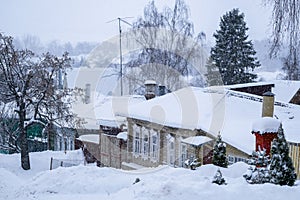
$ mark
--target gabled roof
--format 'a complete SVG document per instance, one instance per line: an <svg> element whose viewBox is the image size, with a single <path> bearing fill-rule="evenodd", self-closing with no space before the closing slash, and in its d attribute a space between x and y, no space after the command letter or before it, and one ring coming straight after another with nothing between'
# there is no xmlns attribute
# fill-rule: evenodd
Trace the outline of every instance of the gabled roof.
<svg viewBox="0 0 300 200"><path fill-rule="evenodd" d="M256 95L252 95L240 92L233 91L219 87L215 88L202 88L189 87L134 105L129 107L129 113L122 113L123 116L142 120L152 122L170 127L189 129L201 129L215 136L220 132L224 141L233 146L249 154L255 149L255 137L251 134L253 122L261 117L262 103L262 97ZM283 127L288 141L300 142L299 127L298 122L300 119L300 107L296 105L280 103L275 104L275 114L283 123Z"/></svg>
<svg viewBox="0 0 300 200"><path fill-rule="evenodd" d="M290 101L300 88L300 81L279 80L274 80L276 81L272 81L275 83L275 87L273 89L273 93L277 96L275 96L278 101L289 102L291 102Z"/></svg>
<svg viewBox="0 0 300 200"><path fill-rule="evenodd" d="M79 100L73 104L74 111L79 117L84 118L85 122L84 127L88 129L99 129L99 125L107 126L112 127L118 127L122 124L126 124L126 117L116 116L115 113L118 112L126 113L129 105L136 104L145 100L144 96L133 95L131 96L105 96L101 94L96 92L92 92L91 98L91 102L87 104L84 102Z"/></svg>
<svg viewBox="0 0 300 200"><path fill-rule="evenodd" d="M124 113L128 112L128 106L136 104L146 100L144 96L135 95L131 95L133 96L119 96L115 97L111 96L106 97L101 101L96 103L95 106L95 111L97 120L97 124L100 125L112 127L120 127L121 124L126 124L126 118L119 116L118 116L114 113L120 112Z"/></svg>

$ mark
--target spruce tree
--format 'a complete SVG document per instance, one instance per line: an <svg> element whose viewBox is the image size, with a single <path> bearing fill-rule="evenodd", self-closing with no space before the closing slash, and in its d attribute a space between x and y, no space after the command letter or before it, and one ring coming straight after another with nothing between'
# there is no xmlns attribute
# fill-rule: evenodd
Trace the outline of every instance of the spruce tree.
<svg viewBox="0 0 300 200"><path fill-rule="evenodd" d="M295 182L297 176L296 175L291 158L289 156L289 149L288 144L284 136L284 132L281 124L278 131L278 138L273 141L271 149L271 154L272 156L270 166L270 174L271 178L270 182L276 184L293 186Z"/></svg>
<svg viewBox="0 0 300 200"><path fill-rule="evenodd" d="M212 162L214 165L227 168L228 164L228 160L226 154L226 144L222 141L221 136L220 134L219 134L216 141L214 145L213 151L213 155Z"/></svg>
<svg viewBox="0 0 300 200"><path fill-rule="evenodd" d="M244 20L244 14L242 13L240 14L238 9L234 9L226 14L221 18L220 26L220 30L217 30L214 36L216 40L216 44L211 50L211 57L217 69L221 75L224 84L226 85L243 83L254 82L258 75L249 72L252 71L257 67L261 65L260 64L255 56L256 53L253 47L252 41L248 39L248 35L245 33L248 29ZM211 67L215 67L212 64Z"/></svg>

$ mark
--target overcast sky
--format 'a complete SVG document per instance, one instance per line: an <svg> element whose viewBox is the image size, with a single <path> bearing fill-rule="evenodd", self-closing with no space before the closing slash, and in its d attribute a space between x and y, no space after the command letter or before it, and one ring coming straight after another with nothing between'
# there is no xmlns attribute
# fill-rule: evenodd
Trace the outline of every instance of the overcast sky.
<svg viewBox="0 0 300 200"><path fill-rule="evenodd" d="M91 41L100 42L108 39L118 34L118 28L117 21L109 23L106 22L119 17L135 17L126 19L131 23L138 16L142 16L144 7L150 0L1 0L0 24L0 31L5 34L15 36L34 35L39 36L43 42L48 42L54 40L75 42L86 41ZM204 31L207 35L208 40L213 40L212 35L219 27L220 17L228 11L234 8L239 8L241 12L245 13L246 22L249 28L249 37L253 40L259 40L267 38L270 34L269 26L269 22L271 15L271 8L267 8L262 5L263 0L186 0L191 12L191 18L195 27L195 32ZM157 0L156 3L159 9L166 5L173 7L175 0ZM125 31L127 25L123 25Z"/></svg>

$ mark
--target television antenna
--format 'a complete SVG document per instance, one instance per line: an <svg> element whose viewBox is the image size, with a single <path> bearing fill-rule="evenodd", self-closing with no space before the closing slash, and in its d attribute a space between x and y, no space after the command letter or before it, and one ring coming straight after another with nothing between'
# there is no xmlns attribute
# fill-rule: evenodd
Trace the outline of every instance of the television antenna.
<svg viewBox="0 0 300 200"><path fill-rule="evenodd" d="M115 22L113 21L118 21L119 31L119 44L120 60L120 85L121 90L120 92L122 97L123 95L123 83L122 78L123 80L123 75L122 58L122 33L121 22L122 22L130 26L131 26L133 25L126 21L125 20L125 19L132 18L134 17L125 17L121 18L119 17L117 18L107 22L108 23Z"/></svg>

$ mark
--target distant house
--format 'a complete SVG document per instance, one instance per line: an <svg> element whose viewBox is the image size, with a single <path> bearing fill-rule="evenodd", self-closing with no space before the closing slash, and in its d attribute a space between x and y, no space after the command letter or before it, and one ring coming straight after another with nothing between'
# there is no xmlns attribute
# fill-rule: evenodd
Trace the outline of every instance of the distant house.
<svg viewBox="0 0 300 200"><path fill-rule="evenodd" d="M262 117L262 102L263 98L260 96L218 87L214 88L193 88L189 87L177 91L164 96L152 99L129 107L129 113L123 115L128 117L128 125L127 156L122 164L122 168L127 169L135 169L143 166L148 167L154 167L162 164L166 164L177 167L183 167L185 159L192 157L198 157L202 164L210 163L213 144L218 133L220 133L227 146L227 154L230 163L245 160L250 156L256 145L255 141L255 137L252 133L253 129L253 122ZM274 115L282 121L286 136L290 146L291 153L297 173L299 174L299 148L300 138L298 133L300 128L298 122L300 118L300 107L296 105L276 101L274 104Z"/></svg>
<svg viewBox="0 0 300 200"><path fill-rule="evenodd" d="M264 96L262 95L267 92L271 92L273 87L275 87L274 83L262 82L252 82L254 83L237 84L233 85L229 85L223 86L224 88L235 91L247 93L256 95L260 96Z"/></svg>
<svg viewBox="0 0 300 200"><path fill-rule="evenodd" d="M54 151L61 151L74 150L75 148L75 138L77 137L77 133L76 129L72 128L64 127L60 127L56 126L55 129L56 135L55 133L54 146Z"/></svg>
<svg viewBox="0 0 300 200"><path fill-rule="evenodd" d="M300 81L279 80L278 80L273 81L275 84L273 91L276 95L276 99L279 101L286 102L294 104L300 105Z"/></svg>
<svg viewBox="0 0 300 200"><path fill-rule="evenodd" d="M84 149L85 156L88 162L97 162L98 166L106 166L118 168L121 168L121 164L127 154L127 124L126 117L117 116L116 113L119 112L126 113L129 106L146 100L143 96L129 96L113 97L109 96L107 97L100 97L97 102L93 108L93 113L95 113L95 119L96 121L94 126L98 126L96 134L84 134L79 136L76 140L77 146Z"/></svg>
<svg viewBox="0 0 300 200"><path fill-rule="evenodd" d="M28 148L29 152L35 152L49 150L59 151L62 150L66 151L67 150L74 150L75 145L74 144L76 136L76 132L75 129L63 127L60 127L54 124L52 132L54 133L52 137L48 134L48 129L44 127L44 125L40 123L35 122L26 127L28 144ZM8 135L2 129L0 126L0 153L17 153L12 149L4 148L9 139ZM12 122L10 127L12 132L16 130L18 125L18 120L14 118L12 119L6 119ZM19 142L17 140L17 145Z"/></svg>

